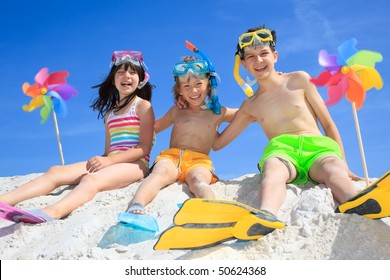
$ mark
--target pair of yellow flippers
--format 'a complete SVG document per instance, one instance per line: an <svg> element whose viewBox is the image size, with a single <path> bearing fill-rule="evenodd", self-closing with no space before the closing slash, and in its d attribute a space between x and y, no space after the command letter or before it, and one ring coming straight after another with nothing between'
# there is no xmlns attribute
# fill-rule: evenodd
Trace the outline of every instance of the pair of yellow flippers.
<svg viewBox="0 0 390 280"><path fill-rule="evenodd" d="M162 233L154 247L155 250L188 249L199 249L215 245L219 243L233 239L248 240L255 240L260 238L276 229L281 229L285 227L284 223L278 220L271 214L265 211L255 209L247 205L235 201L225 200L205 199L194 198L186 200L174 217L174 225Z"/></svg>
<svg viewBox="0 0 390 280"><path fill-rule="evenodd" d="M232 239L249 240L254 240L260 238L276 229L283 229L286 225L268 212L256 209L242 203L228 200L202 199L193 198L186 201L184 203L174 217L174 225L163 232L154 247L155 250L185 249L199 249L215 245ZM370 219L378 219L390 216L390 170L387 173L359 193L354 197L341 205L336 209L336 213L358 214Z"/></svg>

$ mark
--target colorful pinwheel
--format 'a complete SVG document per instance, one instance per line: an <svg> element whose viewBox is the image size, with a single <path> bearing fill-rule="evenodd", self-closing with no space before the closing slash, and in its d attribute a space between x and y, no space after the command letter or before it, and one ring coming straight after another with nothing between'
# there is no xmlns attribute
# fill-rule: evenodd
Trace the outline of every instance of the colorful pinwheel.
<svg viewBox="0 0 390 280"><path fill-rule="evenodd" d="M64 117L67 115L67 108L65 102L69 100L71 96L77 96L77 91L66 83L66 78L70 74L66 71L60 71L48 74L48 68L42 68L37 74L34 79L35 79L36 84L31 85L27 83L23 83L22 89L25 94L33 98L28 105L23 105L23 110L30 112L38 108L43 106L40 112L41 118L41 124L45 123L52 109L57 113Z"/></svg>
<svg viewBox="0 0 390 280"><path fill-rule="evenodd" d="M31 85L27 82L23 84L22 89L25 94L33 98L28 105L23 106L24 111L30 112L42 106L40 113L41 117L41 124L45 123L51 111L52 111L56 129L57 137L62 163L64 163L58 129L58 126L56 117L56 113L59 113L64 118L67 114L66 100L67 102L71 96L77 96L78 94L75 89L66 83L66 78L70 74L66 71L60 71L49 74L47 68L42 68L36 75L34 79L36 83Z"/></svg>
<svg viewBox="0 0 390 280"><path fill-rule="evenodd" d="M375 63L382 61L382 54L366 50L358 51L355 47L357 40L353 38L338 47L338 55L329 55L326 50L321 50L319 54L319 64L327 69L321 73L318 78L313 78L312 81L316 86L329 86L328 91L329 100L326 103L326 105L332 105L340 101L344 93L348 101L355 103L357 109L361 109L366 96L366 91L374 87L378 90L382 88L383 84L381 77L375 68Z"/></svg>
<svg viewBox="0 0 390 280"><path fill-rule="evenodd" d="M368 174L365 162L363 147L360 134L360 130L356 111L362 107L366 97L366 91L374 87L379 90L383 87L383 82L379 73L375 68L375 63L382 61L382 57L381 53L365 50L358 51L355 47L357 43L357 39L353 38L341 44L338 48L338 55L329 55L326 50L319 51L319 64L326 69L316 78L310 79L316 86L329 86L327 91L329 99L324 103L328 106L332 105L340 101L344 94L347 100L351 102L354 115L355 124L358 136L362 160L367 183L368 183Z"/></svg>

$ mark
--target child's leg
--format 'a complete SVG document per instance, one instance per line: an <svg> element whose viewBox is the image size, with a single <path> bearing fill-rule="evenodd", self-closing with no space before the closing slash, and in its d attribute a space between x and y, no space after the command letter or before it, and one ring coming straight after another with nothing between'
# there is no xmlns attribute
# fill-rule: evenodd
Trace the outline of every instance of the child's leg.
<svg viewBox="0 0 390 280"><path fill-rule="evenodd" d="M213 174L206 167L200 166L198 166L193 168L187 173L186 178L185 180L189 187L190 192L194 194L196 198L215 198L214 192L212 190L209 185L213 177Z"/></svg>
<svg viewBox="0 0 390 280"><path fill-rule="evenodd" d="M337 157L331 156L323 157L315 161L310 170L309 174L311 179L319 183L325 184L329 188L330 188L335 199L340 203L342 203L353 197L357 192L353 185L352 181L348 175L348 168L345 162Z"/></svg>
<svg viewBox="0 0 390 280"><path fill-rule="evenodd" d="M0 201L1 201L10 205L13 206L22 201L39 196L48 194L58 187L63 185L72 184L77 184L80 180L83 174L87 173L86 166L86 162L81 162L77 163L63 166L54 166L49 168L47 172L33 180L27 183L20 186L14 190L10 192L0 196Z"/></svg>
<svg viewBox="0 0 390 280"><path fill-rule="evenodd" d="M259 192L259 209L266 210L276 215L285 199L286 193L286 183L292 181L296 176L296 170L294 166L288 161L280 158L274 157L269 157L265 162L262 169L262 180Z"/></svg>
<svg viewBox="0 0 390 280"><path fill-rule="evenodd" d="M45 213L54 218L61 218L69 214L80 206L89 201L99 192L122 188L143 178L147 171L146 165L140 161L137 163L121 163L112 165L93 173L89 173L83 177L78 185L68 194L59 201L42 209Z"/></svg>
<svg viewBox="0 0 390 280"><path fill-rule="evenodd" d="M173 183L177 180L178 174L178 169L172 161L168 159L160 159L154 166L152 172L148 177L143 180L138 189L131 203L132 204L138 203L145 206L151 202L156 196L160 190L168 185Z"/></svg>

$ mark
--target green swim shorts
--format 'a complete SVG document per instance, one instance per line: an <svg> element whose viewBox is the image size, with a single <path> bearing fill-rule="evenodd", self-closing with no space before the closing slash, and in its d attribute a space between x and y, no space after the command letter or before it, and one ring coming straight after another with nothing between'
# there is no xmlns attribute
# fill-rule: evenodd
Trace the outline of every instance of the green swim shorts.
<svg viewBox="0 0 390 280"><path fill-rule="evenodd" d="M264 164L267 159L271 157L278 157L290 161L295 167L297 171L297 176L292 183L295 184L304 184L310 179L308 174L311 167L314 162L321 157L326 156L335 156L342 159L342 154L339 145L332 139L326 136L314 136L292 135L282 135L272 139L264 149L263 156L258 163L258 167L261 173Z"/></svg>

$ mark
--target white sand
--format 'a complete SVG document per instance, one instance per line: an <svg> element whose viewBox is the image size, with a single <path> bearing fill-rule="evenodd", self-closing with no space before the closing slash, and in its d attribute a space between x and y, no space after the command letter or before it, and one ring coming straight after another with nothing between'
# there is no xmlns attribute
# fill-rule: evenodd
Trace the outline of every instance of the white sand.
<svg viewBox="0 0 390 280"><path fill-rule="evenodd" d="M124 189L99 194L90 202L76 210L65 219L38 225L16 224L0 219L0 260L7 260L79 260L173 260L177 259L226 260L304 260L347 259L351 260L362 259L390 259L390 218L371 220L356 215L334 214L335 203L329 190L322 185L316 186L309 184L302 186L288 185L287 198L280 211L279 218L288 224L284 230L277 230L257 241L239 242L231 242L200 250L153 251L153 247L158 237L129 245L110 244L109 234L117 223L116 216L118 212L125 210L139 183L135 183ZM152 215L157 218L161 231L171 225L173 216L178 209L177 205L189 197L187 186L175 183L162 191L146 209ZM251 174L229 181L219 182L212 186L218 198L236 200L257 208L258 186L260 182L260 176ZM53 194L29 200L17 205L23 209L39 208L57 200L69 191L69 186L64 186ZM0 178L1 193L8 191L40 174L30 174L25 176L9 177ZM364 188L364 182L355 182L356 189Z"/></svg>

